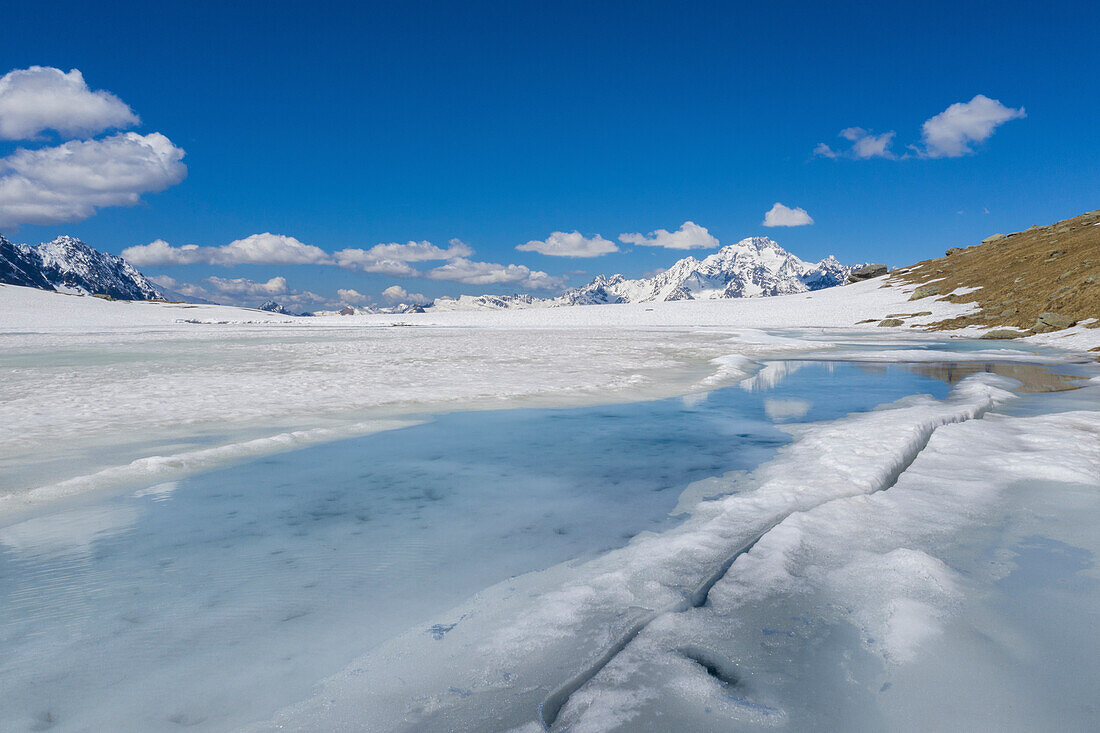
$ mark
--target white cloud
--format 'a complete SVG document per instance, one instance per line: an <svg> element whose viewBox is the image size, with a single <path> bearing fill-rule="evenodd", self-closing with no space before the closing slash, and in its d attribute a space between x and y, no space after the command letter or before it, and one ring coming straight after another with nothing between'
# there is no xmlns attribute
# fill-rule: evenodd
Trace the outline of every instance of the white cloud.
<svg viewBox="0 0 1100 733"><path fill-rule="evenodd" d="M896 157L889 149L896 134L892 131L876 135L861 128L856 127L843 130L840 135L846 139L852 141L851 155L857 159L884 158L892 158Z"/></svg>
<svg viewBox="0 0 1100 733"><path fill-rule="evenodd" d="M346 304L361 304L367 301L368 297L361 293L353 289L337 289L337 297Z"/></svg>
<svg viewBox="0 0 1100 733"><path fill-rule="evenodd" d="M268 233L250 235L223 246L201 247L193 244L174 247L160 238L146 245L140 245L127 248L122 251L122 257L136 266L188 265L198 263L220 265L255 264L330 264L334 261L329 254L315 246L305 244L293 237Z"/></svg>
<svg viewBox="0 0 1100 733"><path fill-rule="evenodd" d="M793 227L811 225L815 223L805 209L798 207L790 208L777 201L770 210L766 212L763 222L763 226L770 227Z"/></svg>
<svg viewBox="0 0 1100 733"><path fill-rule="evenodd" d="M289 294L286 277L276 276L263 283L254 281L244 278L229 279L212 276L204 280L217 291L225 294L259 296L272 296Z"/></svg>
<svg viewBox="0 0 1100 733"><path fill-rule="evenodd" d="M406 243L386 243L378 244L368 249L356 248L348 248L337 251L333 256L336 264L343 268L398 277L406 277L419 276L419 272L407 263L412 262L450 260L467 257L473 254L473 249L459 239L451 239L447 248L441 248L427 241L410 241Z"/></svg>
<svg viewBox="0 0 1100 733"><path fill-rule="evenodd" d="M169 289L176 289L181 284L170 276L164 275L159 275L157 276L151 276L147 278L156 284Z"/></svg>
<svg viewBox="0 0 1100 733"><path fill-rule="evenodd" d="M534 271L523 265L504 265L492 263L472 261L464 258L460 258L428 271L424 276L433 280L450 281L473 285L483 285L513 283L532 289L551 289L564 285L564 279L551 276L541 271Z"/></svg>
<svg viewBox="0 0 1100 733"><path fill-rule="evenodd" d="M428 298L422 294L409 292L399 285L393 285L382 291L382 297L391 303L416 304L422 305L430 302Z"/></svg>
<svg viewBox="0 0 1100 733"><path fill-rule="evenodd" d="M448 247L441 248L426 241L378 244L368 249L346 248L330 254L318 247L305 244L293 237L265 233L255 234L223 246L202 247L195 245L173 246L159 239L147 244L123 249L122 256L136 266L159 266L201 264L223 265L250 264L302 264L335 265L344 268L396 277L416 277L422 274L408 262L463 259L474 251L469 246L457 239L451 240Z"/></svg>
<svg viewBox="0 0 1100 733"><path fill-rule="evenodd" d="M31 66L27 69L14 70L0 77L0 139L17 140L30 139L47 129L55 130L65 137L88 136L112 128L124 128L139 124L140 120L131 108L110 92L101 90L93 92L87 86L80 71L75 69L66 73L54 67Z"/></svg>
<svg viewBox="0 0 1100 733"><path fill-rule="evenodd" d="M406 243L390 243L378 244L366 250L356 249L342 250L346 252L363 253L363 256L379 260L392 260L408 262L419 261L449 260L472 255L474 251L467 244L458 239L452 239L446 249L438 247L427 241L410 241Z"/></svg>
<svg viewBox="0 0 1100 733"><path fill-rule="evenodd" d="M394 277L415 277L420 275L419 271L403 260L389 259L379 259L369 254L369 250L357 249L344 249L334 253L335 262L339 266L346 269L355 269L365 272L382 274Z"/></svg>
<svg viewBox="0 0 1100 733"><path fill-rule="evenodd" d="M825 143L818 143L813 152L814 156L835 159L843 157L863 160L874 158L897 159L897 155L889 150L896 135L894 131L876 134L860 127L850 127L840 131L839 136L852 143L846 151L835 150Z"/></svg>
<svg viewBox="0 0 1100 733"><path fill-rule="evenodd" d="M876 134L860 127L852 127L842 130L839 135L852 143L846 151L835 150L825 143L819 143L813 151L814 157L863 159L880 158L901 160L915 156L927 158L960 157L974 152L972 145L986 141L1000 124L1027 116L1024 108L1015 109L1007 107L998 101L979 94L969 102L952 104L946 110L924 122L922 128L922 144L908 146L912 152L899 156L890 149L896 135L894 131Z"/></svg>
<svg viewBox="0 0 1100 733"><path fill-rule="evenodd" d="M100 140L71 141L59 146L30 150L20 148L0 161L0 226L11 226L23 223L42 224L77 221L92 216L98 208L108 206L130 206L139 203L141 194L163 190L182 181L188 170L181 161L185 153L159 132L142 136L133 132L117 134Z"/></svg>
<svg viewBox="0 0 1100 733"><path fill-rule="evenodd" d="M180 282L168 276L158 276L151 279L158 284L185 297L232 305L255 306L258 302L274 299L284 306L301 309L317 304L331 304L330 300L313 292L296 290L289 287L286 278L282 276L276 276L263 283L244 278L222 278L214 276L206 278L199 284Z"/></svg>
<svg viewBox="0 0 1100 733"><path fill-rule="evenodd" d="M204 251L214 248L201 248L196 245L185 245L181 247L173 247L163 239L158 239L146 245L137 245L122 249L121 256L133 265L140 267L170 265L185 265L208 261Z"/></svg>
<svg viewBox="0 0 1100 733"><path fill-rule="evenodd" d="M556 231L544 240L532 240L517 246L516 250L537 252L544 255L568 257L594 257L618 251L617 245L598 234L590 238L585 237L577 231L569 232Z"/></svg>
<svg viewBox="0 0 1100 733"><path fill-rule="evenodd" d="M972 144L983 142L989 138L998 126L1010 120L1026 117L1024 108L1015 109L1007 107L997 100L978 94L969 102L952 104L946 110L924 122L922 129L922 148L919 152L923 157L934 158L963 156L973 152Z"/></svg>
<svg viewBox="0 0 1100 733"><path fill-rule="evenodd" d="M219 248L215 248L209 263L219 265L252 264L329 264L332 258L323 250L313 245L307 245L291 236L262 233L251 235Z"/></svg>
<svg viewBox="0 0 1100 733"><path fill-rule="evenodd" d="M685 221L677 231L671 232L664 229L659 229L652 232L646 237L639 233L628 233L620 234L618 238L621 242L644 246L653 246L679 250L685 250L701 248L715 248L719 246L719 241L704 227L698 225L691 221Z"/></svg>

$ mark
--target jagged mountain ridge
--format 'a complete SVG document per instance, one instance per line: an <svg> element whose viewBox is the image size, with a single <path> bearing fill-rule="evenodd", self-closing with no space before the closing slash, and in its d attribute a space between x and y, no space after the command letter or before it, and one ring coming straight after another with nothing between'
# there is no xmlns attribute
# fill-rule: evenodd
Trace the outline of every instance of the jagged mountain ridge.
<svg viewBox="0 0 1100 733"><path fill-rule="evenodd" d="M145 300L162 299L163 295L154 284L121 257L100 252L74 237L62 236L36 247L12 243L0 234L0 283L18 285L62 292L109 296L121 300Z"/></svg>
<svg viewBox="0 0 1100 733"><path fill-rule="evenodd" d="M674 263L669 269L650 278L628 279L622 275L598 276L588 284L568 290L556 298L538 299L526 295L506 296L487 295L437 299L431 310L463 310L542 307L771 296L804 292L845 284L851 272L860 267L843 265L831 255L816 263L808 263L788 252L768 237L750 237L722 248L701 260L689 256Z"/></svg>

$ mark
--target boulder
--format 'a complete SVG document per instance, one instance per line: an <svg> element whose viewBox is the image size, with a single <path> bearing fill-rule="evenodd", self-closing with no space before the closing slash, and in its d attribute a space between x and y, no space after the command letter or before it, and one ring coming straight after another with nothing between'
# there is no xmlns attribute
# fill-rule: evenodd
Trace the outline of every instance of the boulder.
<svg viewBox="0 0 1100 733"><path fill-rule="evenodd" d="M902 320L894 318L890 318L880 321L877 325L880 327L896 327L904 325L904 323Z"/></svg>
<svg viewBox="0 0 1100 733"><path fill-rule="evenodd" d="M964 251L964 249L959 247L951 247L946 250L945 255L950 256Z"/></svg>
<svg viewBox="0 0 1100 733"><path fill-rule="evenodd" d="M1012 339L1024 337L1031 335L1027 332L1010 329L993 329L980 336L981 339Z"/></svg>
<svg viewBox="0 0 1100 733"><path fill-rule="evenodd" d="M931 284L929 285L924 285L917 288L913 291L909 299L910 301L917 300L940 294L940 290L939 285Z"/></svg>
<svg viewBox="0 0 1100 733"><path fill-rule="evenodd" d="M990 236L982 240L981 244L989 244L999 242L1007 239L1006 235L999 233Z"/></svg>
<svg viewBox="0 0 1100 733"><path fill-rule="evenodd" d="M856 282L869 279L887 274L889 268L884 264L868 264L850 273L849 278L849 282Z"/></svg>
<svg viewBox="0 0 1100 733"><path fill-rule="evenodd" d="M1038 317L1032 330L1038 333L1060 330L1074 326L1076 324L1075 320L1060 314L1047 312L1042 314Z"/></svg>

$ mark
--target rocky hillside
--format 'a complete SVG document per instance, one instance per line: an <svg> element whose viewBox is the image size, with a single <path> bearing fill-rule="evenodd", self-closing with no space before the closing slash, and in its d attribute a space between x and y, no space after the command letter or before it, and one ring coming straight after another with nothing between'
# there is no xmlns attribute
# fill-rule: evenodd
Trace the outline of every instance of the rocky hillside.
<svg viewBox="0 0 1100 733"><path fill-rule="evenodd" d="M992 327L989 338L1011 338L1066 328L1089 319L1094 319L1088 326L1097 328L1100 315L1100 214L1098 210L1047 226L1033 226L1022 232L992 235L977 245L951 248L941 257L896 270L890 274L889 281L920 285L913 295L914 300L938 296L946 301L976 303L981 311L935 324L934 329L954 329L969 326ZM965 294L947 295L958 289L975 289Z"/></svg>
<svg viewBox="0 0 1100 733"><path fill-rule="evenodd" d="M121 300L160 300L163 296L156 286L122 258L99 252L78 239L62 236L50 242L33 247L12 243L0 234L0 283L18 285L62 292L104 296Z"/></svg>

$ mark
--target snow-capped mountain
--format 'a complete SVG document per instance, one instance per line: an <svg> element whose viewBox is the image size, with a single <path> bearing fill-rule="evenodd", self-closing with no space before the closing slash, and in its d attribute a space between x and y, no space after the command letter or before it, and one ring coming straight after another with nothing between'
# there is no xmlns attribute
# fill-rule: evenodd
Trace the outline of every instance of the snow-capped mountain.
<svg viewBox="0 0 1100 733"><path fill-rule="evenodd" d="M563 305L628 302L642 302L771 296L803 292L843 284L854 268L843 265L831 256L817 263L808 263L791 254L768 237L752 237L724 247L701 261L691 256L678 261L667 270L651 278L629 280L620 275L598 277L587 285L567 291L556 299Z"/></svg>
<svg viewBox="0 0 1100 733"><path fill-rule="evenodd" d="M514 309L548 307L558 304L556 299L541 299L525 294L514 295L484 295L478 296L462 295L457 298L445 297L437 298L427 310L435 311L498 310L508 308Z"/></svg>
<svg viewBox="0 0 1100 733"><path fill-rule="evenodd" d="M588 284L568 290L556 298L538 299L525 295L440 298L431 306L430 310L464 310L541 307L770 296L805 292L844 284L851 272L860 266L844 266L831 255L816 263L806 262L788 252L768 237L752 237L724 247L702 260L690 256L678 261L667 270L650 278L628 279L622 275L598 276Z"/></svg>
<svg viewBox="0 0 1100 733"><path fill-rule="evenodd" d="M285 315L295 315L294 313L281 304L273 300L269 300L258 306L258 310Z"/></svg>
<svg viewBox="0 0 1100 733"><path fill-rule="evenodd" d="M109 296L121 300L146 300L159 299L163 296L156 286L122 258L97 251L80 240L67 236L62 236L50 242L33 247L12 243L0 235L0 282L63 292Z"/></svg>

